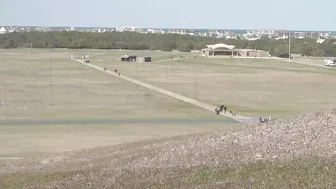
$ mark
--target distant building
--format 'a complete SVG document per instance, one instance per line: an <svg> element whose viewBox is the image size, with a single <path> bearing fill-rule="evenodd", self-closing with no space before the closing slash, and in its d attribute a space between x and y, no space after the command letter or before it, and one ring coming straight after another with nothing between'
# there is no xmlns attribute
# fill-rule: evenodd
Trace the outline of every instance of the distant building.
<svg viewBox="0 0 336 189"><path fill-rule="evenodd" d="M137 56L133 55L129 56L130 55L122 55L121 57L121 61L126 62L135 62L137 60Z"/></svg>
<svg viewBox="0 0 336 189"><path fill-rule="evenodd" d="M232 56L236 55L233 49L236 47L232 45L220 44L216 44L214 45L207 45L207 47L206 49L202 49L203 54L206 56Z"/></svg>
<svg viewBox="0 0 336 189"><path fill-rule="evenodd" d="M118 26L120 27L116 27L116 31L119 32L125 32L129 31L134 32L136 31L136 28L135 27L127 26Z"/></svg>
<svg viewBox="0 0 336 189"><path fill-rule="evenodd" d="M270 54L266 51L253 49L235 49L235 46L231 45L221 44L217 44L213 45L207 45L207 48L203 49L202 50L202 56L211 57L219 57L223 56L230 57L266 57Z"/></svg>
<svg viewBox="0 0 336 189"><path fill-rule="evenodd" d="M238 51L237 56L246 57L265 57L269 56L269 53L268 52L263 50L249 49L234 49Z"/></svg>
<svg viewBox="0 0 336 189"><path fill-rule="evenodd" d="M4 34L7 33L7 30L3 27L1 27L0 30L0 34Z"/></svg>
<svg viewBox="0 0 336 189"><path fill-rule="evenodd" d="M325 39L318 39L316 42L316 43L321 44L325 42L327 40Z"/></svg>
<svg viewBox="0 0 336 189"><path fill-rule="evenodd" d="M140 56L139 55L136 59L137 62L151 62L152 60L152 58L147 56L146 57Z"/></svg>

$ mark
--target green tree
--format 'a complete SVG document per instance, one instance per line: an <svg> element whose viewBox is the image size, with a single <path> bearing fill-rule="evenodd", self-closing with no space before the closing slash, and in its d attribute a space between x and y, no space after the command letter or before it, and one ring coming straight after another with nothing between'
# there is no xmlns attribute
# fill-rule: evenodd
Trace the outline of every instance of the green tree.
<svg viewBox="0 0 336 189"><path fill-rule="evenodd" d="M277 45L274 50L274 54L272 55L281 57L284 56L288 56L289 52L289 46L285 44L279 44L281 45Z"/></svg>
<svg viewBox="0 0 336 189"><path fill-rule="evenodd" d="M17 45L13 39L9 39L7 42L6 40L3 46L3 47L8 49L13 48L17 48Z"/></svg>
<svg viewBox="0 0 336 189"><path fill-rule="evenodd" d="M201 49L206 48L206 45L218 43L223 43L233 45L239 49L248 48L268 51L273 55L278 56L286 54L288 55L288 40L276 40L264 38L259 40L253 41L231 39L227 40L208 37L168 34L163 35L159 34L141 34L133 32L123 32L91 33L71 31L63 31L59 32L31 32L19 33L17 32L0 35L0 48L7 48L28 47L31 42L34 48L75 48L114 49L153 50L162 50L169 51L173 50L188 51L195 49ZM311 55L322 56L336 56L336 45L332 44L336 41L331 39L322 44L317 45L315 39L291 39L291 52L304 55L313 56Z"/></svg>
<svg viewBox="0 0 336 189"><path fill-rule="evenodd" d="M114 47L118 49L129 49L129 46L127 42L123 41L117 41L114 43Z"/></svg>

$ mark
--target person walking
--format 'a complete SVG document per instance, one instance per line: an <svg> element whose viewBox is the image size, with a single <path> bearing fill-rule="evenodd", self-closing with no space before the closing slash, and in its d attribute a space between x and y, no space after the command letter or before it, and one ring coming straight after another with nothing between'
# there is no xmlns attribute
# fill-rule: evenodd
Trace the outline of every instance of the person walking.
<svg viewBox="0 0 336 189"><path fill-rule="evenodd" d="M226 113L227 109L226 105L225 107L224 105L224 113Z"/></svg>
<svg viewBox="0 0 336 189"><path fill-rule="evenodd" d="M218 116L219 114L220 110L216 105L215 111Z"/></svg>
<svg viewBox="0 0 336 189"><path fill-rule="evenodd" d="M224 105L221 105L220 107L220 111L221 113L224 109Z"/></svg>

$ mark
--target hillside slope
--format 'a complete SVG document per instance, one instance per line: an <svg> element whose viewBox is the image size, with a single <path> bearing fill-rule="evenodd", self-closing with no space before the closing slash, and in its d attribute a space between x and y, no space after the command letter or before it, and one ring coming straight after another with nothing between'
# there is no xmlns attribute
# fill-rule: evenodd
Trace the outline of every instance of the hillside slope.
<svg viewBox="0 0 336 189"><path fill-rule="evenodd" d="M135 188L248 188L336 188L336 126L336 109L320 112L310 113L300 116L247 127L246 129L234 132L221 132L178 137L167 139L148 141L109 147L104 147L63 154L55 155L48 157L33 158L0 165L0 188Z"/></svg>

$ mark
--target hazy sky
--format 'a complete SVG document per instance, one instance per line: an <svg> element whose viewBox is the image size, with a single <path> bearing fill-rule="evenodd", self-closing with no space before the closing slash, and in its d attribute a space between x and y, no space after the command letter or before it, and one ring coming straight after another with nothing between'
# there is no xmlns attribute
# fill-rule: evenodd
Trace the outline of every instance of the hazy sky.
<svg viewBox="0 0 336 189"><path fill-rule="evenodd" d="M336 0L226 0L0 0L0 25L28 25L51 26L81 26L106 27L125 26L167 28L209 28L232 29L256 29L260 28L302 30L332 30L336 31Z"/></svg>

